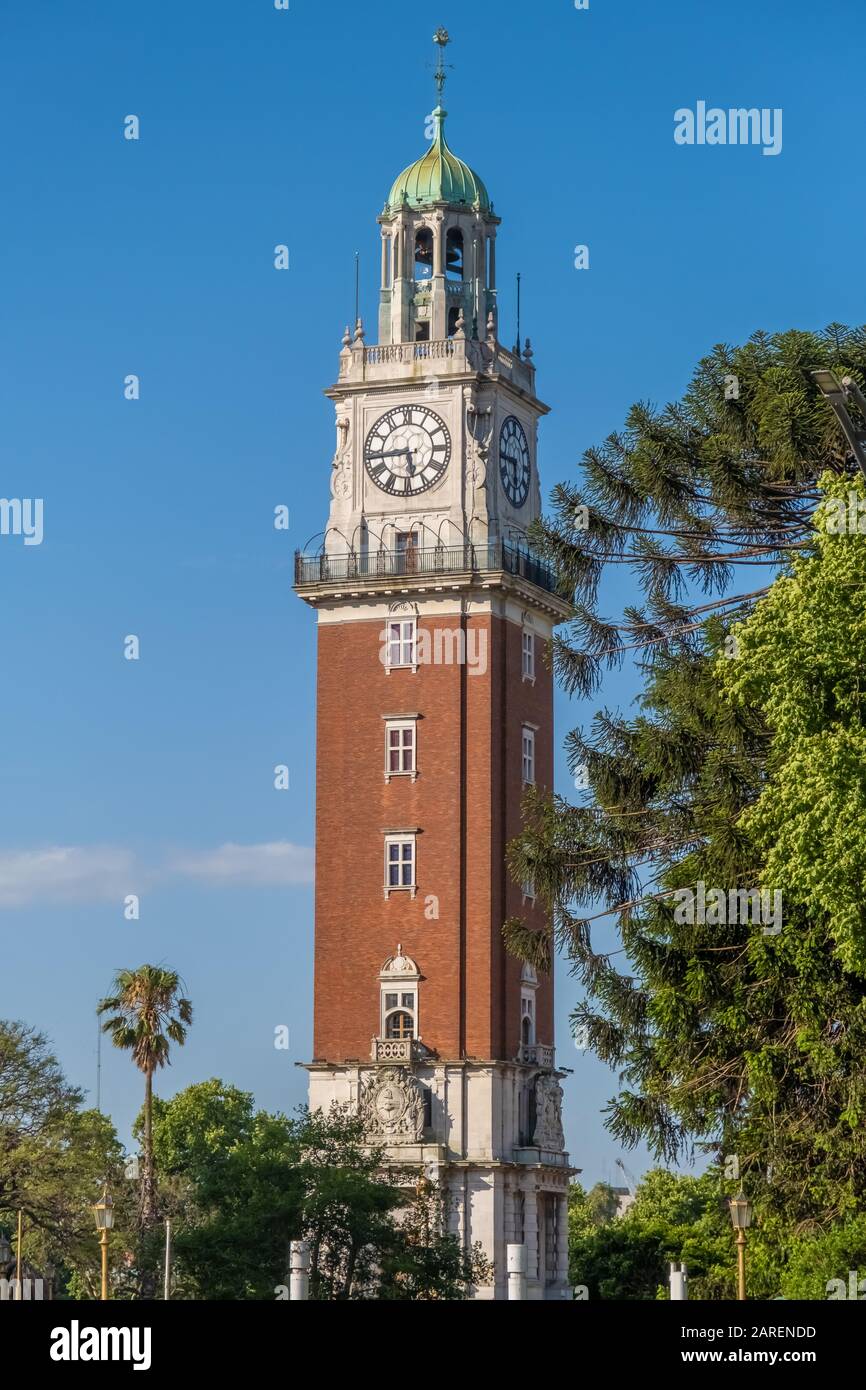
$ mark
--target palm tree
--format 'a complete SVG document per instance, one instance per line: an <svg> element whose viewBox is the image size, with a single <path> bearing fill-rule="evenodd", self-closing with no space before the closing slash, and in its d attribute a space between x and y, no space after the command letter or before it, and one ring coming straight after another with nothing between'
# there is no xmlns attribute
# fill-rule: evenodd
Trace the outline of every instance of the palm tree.
<svg viewBox="0 0 866 1390"><path fill-rule="evenodd" d="M193 1014L191 1001L180 995L182 983L177 973L159 966L143 965L136 970L122 970L115 975L113 994L101 1000L96 1013L109 1015L102 1025L102 1031L110 1035L114 1046L131 1052L135 1063L145 1076L143 1167L140 1195L140 1216L142 1229L147 1230L155 1224L157 1218L152 1136L153 1072L169 1063L170 1041L183 1046Z"/></svg>

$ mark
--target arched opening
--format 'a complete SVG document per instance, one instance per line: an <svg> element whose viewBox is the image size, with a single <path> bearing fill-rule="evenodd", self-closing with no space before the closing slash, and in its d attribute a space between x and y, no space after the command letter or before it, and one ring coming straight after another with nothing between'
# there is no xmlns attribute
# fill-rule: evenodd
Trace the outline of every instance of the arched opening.
<svg viewBox="0 0 866 1390"><path fill-rule="evenodd" d="M414 274L416 280L425 280L431 278L433 269L433 235L431 229L427 227L421 227L416 231L414 261L415 267Z"/></svg>
<svg viewBox="0 0 866 1390"><path fill-rule="evenodd" d="M386 1039L411 1039L414 1035L414 1021L411 1014L401 1011L387 1015L386 1021Z"/></svg>
<svg viewBox="0 0 866 1390"><path fill-rule="evenodd" d="M446 240L446 248L445 265L447 278L462 281L464 277L464 251L463 232L458 228L450 228L447 233Z"/></svg>
<svg viewBox="0 0 866 1390"><path fill-rule="evenodd" d="M448 311L447 334L449 338L453 336L457 328L457 323L460 316L460 306L451 306Z"/></svg>
<svg viewBox="0 0 866 1390"><path fill-rule="evenodd" d="M531 1045L535 1043L535 1006L534 989L532 987L521 989L521 1042L525 1045Z"/></svg>

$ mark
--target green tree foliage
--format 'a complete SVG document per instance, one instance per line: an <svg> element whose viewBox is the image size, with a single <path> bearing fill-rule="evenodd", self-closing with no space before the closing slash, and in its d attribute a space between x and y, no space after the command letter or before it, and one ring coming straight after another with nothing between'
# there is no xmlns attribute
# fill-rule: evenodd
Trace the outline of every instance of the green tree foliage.
<svg viewBox="0 0 866 1390"><path fill-rule="evenodd" d="M492 1267L478 1242L467 1251L457 1235L447 1232L447 1207L441 1187L422 1178L409 1188L397 1222L392 1222L379 1257L373 1296L378 1300L403 1301L462 1301L468 1297L472 1286L488 1282L492 1276ZM412 1175L407 1175L408 1182L412 1183Z"/></svg>
<svg viewBox="0 0 866 1390"><path fill-rule="evenodd" d="M50 1263L57 1268L56 1290L61 1297L69 1277L86 1280L98 1263L92 1204L99 1196L103 1181L118 1182L122 1152L111 1122L96 1111L82 1109L83 1093L68 1083L45 1036L19 1022L0 1021L0 1228L15 1237L19 1210L23 1212L24 1260L43 1274Z"/></svg>
<svg viewBox="0 0 866 1390"><path fill-rule="evenodd" d="M634 1300L668 1299L670 1263L687 1265L689 1301L730 1300L736 1297L736 1247L726 1199L729 1184L717 1166L697 1177L656 1168L645 1175L638 1186L635 1200L624 1215L595 1223L574 1222L570 1227L570 1277L573 1285L585 1285L589 1299ZM850 1296L851 1270L866 1279L866 1217L857 1214L826 1231L795 1229L775 1221L749 1229L747 1247L747 1290L750 1300L765 1300L777 1298L821 1300ZM569 1208L580 1212L587 1194L573 1184ZM832 1282L843 1281L844 1292Z"/></svg>
<svg viewBox="0 0 866 1390"><path fill-rule="evenodd" d="M661 517L674 532L666 559L652 551L641 571L653 620L633 614L629 634L641 651L645 687L632 718L606 710L567 739L570 766L586 768L588 791L584 804L529 798L525 831L510 850L515 880L533 879L550 913L551 937L537 936L517 920L506 925L506 937L516 953L547 969L554 944L564 950L585 994L573 1017L598 1055L619 1071L620 1088L607 1109L609 1129L626 1146L643 1139L668 1162L701 1144L721 1159L735 1154L766 1230L794 1223L831 1231L862 1205L866 1194L863 1057L866 1053L866 983L863 970L863 768L858 670L864 666L863 621L845 618L863 590L863 538L824 532L818 482L836 498L860 489L833 421L809 378L809 367L829 362L863 380L864 334L837 330L818 339L801 333L760 340L702 363L684 402L658 417L634 416L627 441L587 468L597 504L587 542L561 534L552 552L569 580L593 587L606 556L637 561L648 540L633 528ZM692 556L700 530L738 542L726 561L785 562L786 572L758 604L738 600L726 617L683 606L662 611L683 572L703 583L719 583L725 567L715 551L690 569L674 560L678 546ZM702 884L708 889L783 891L783 929L714 906L689 921L674 893ZM559 667L571 688L587 688L597 676L603 647L585 613L575 629L584 647ZM614 952L594 949L593 921L611 920L620 939ZM720 367L738 374L740 400L723 400ZM621 627L604 641L624 649Z"/></svg>
<svg viewBox="0 0 866 1390"><path fill-rule="evenodd" d="M718 346L700 362L682 399L659 411L644 401L631 407L623 429L583 455L580 483L562 483L552 492L553 515L536 526L534 540L561 576L564 591L575 598L575 621L554 643L557 670L566 688L586 694L595 689L603 673L634 652L694 651L700 647L700 624L709 613L743 613L767 588L753 577L771 573L810 542L816 482L825 469L842 476L852 472L848 449L831 409L811 377L812 368L825 367L866 382L866 329L833 324L821 334L793 331L773 336L758 332L742 347ZM629 571L643 598L615 620L602 616L598 586L610 569Z"/></svg>
<svg viewBox="0 0 866 1390"><path fill-rule="evenodd" d="M255 1110L252 1096L214 1079L187 1088L169 1101L153 1100L154 1151L162 1208L175 1218L176 1297L268 1300L282 1296L288 1281L290 1241L305 1238L311 1250L311 1298L322 1301L374 1298L411 1300L467 1297L470 1284L485 1275L484 1261L446 1233L442 1200L434 1188L416 1186L417 1173L401 1174L385 1169L380 1149L369 1145L360 1120L336 1106L329 1113L301 1111L297 1118Z"/></svg>
<svg viewBox="0 0 866 1390"><path fill-rule="evenodd" d="M866 975L866 699L866 492L862 477L841 480L829 474L822 479L824 499L815 516L816 533L811 554L794 560L790 575L780 578L748 622L734 628L739 657L718 668L724 687L741 707L758 707L772 732L767 763L768 782L743 824L766 853L765 876L792 903L828 922L838 957L847 970Z"/></svg>

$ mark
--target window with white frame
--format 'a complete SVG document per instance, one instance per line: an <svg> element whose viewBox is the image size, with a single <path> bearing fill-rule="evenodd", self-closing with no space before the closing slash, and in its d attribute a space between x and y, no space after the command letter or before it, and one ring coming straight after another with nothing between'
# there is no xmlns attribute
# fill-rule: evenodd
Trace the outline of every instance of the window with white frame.
<svg viewBox="0 0 866 1390"><path fill-rule="evenodd" d="M381 998L382 1004L381 1027L381 1035L383 1039L410 1039L418 1037L418 1009L417 986L394 988L392 984L383 984Z"/></svg>
<svg viewBox="0 0 866 1390"><path fill-rule="evenodd" d="M385 732L385 776L387 781L392 776L410 775L414 779L417 771L416 760L416 723L414 719L396 720L386 721Z"/></svg>
<svg viewBox="0 0 866 1390"><path fill-rule="evenodd" d="M404 667L415 669L416 665L416 619L407 619L389 620L387 627L386 653L388 670Z"/></svg>
<svg viewBox="0 0 866 1390"><path fill-rule="evenodd" d="M522 897L523 903L529 902L534 905L536 900L536 892L534 879L530 878L523 882L522 887Z"/></svg>
<svg viewBox="0 0 866 1390"><path fill-rule="evenodd" d="M385 836L385 895L393 891L406 890L414 891L416 884L415 878L416 860L416 844L414 834L403 833Z"/></svg>
<svg viewBox="0 0 866 1390"><path fill-rule="evenodd" d="M522 733L522 780L524 784L530 785L535 783L535 729L528 726L523 726Z"/></svg>
<svg viewBox="0 0 866 1390"><path fill-rule="evenodd" d="M535 645L534 634L530 631L524 629L522 635L522 676L524 680L535 681Z"/></svg>

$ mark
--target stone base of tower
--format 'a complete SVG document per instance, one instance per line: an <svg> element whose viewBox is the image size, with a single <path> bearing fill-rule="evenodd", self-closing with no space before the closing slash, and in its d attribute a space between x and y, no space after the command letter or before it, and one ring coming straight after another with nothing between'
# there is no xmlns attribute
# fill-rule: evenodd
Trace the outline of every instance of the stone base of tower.
<svg viewBox="0 0 866 1390"><path fill-rule="evenodd" d="M406 1063L310 1064L310 1109L327 1111L334 1102L362 1114L370 1123L372 1143L382 1146L387 1162L404 1173L415 1169L437 1184L445 1197L448 1226L467 1250L478 1243L493 1269L490 1282L475 1289L473 1296L481 1301L507 1299L507 1247L511 1242L527 1246L527 1298L538 1301L572 1297L568 1281L568 1184L572 1171L562 1145L558 1109L558 1073L522 1062L443 1061L418 1058L408 1046ZM385 1097L378 1109L377 1096Z"/></svg>

